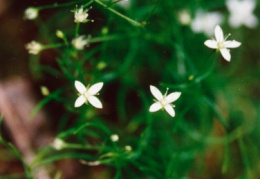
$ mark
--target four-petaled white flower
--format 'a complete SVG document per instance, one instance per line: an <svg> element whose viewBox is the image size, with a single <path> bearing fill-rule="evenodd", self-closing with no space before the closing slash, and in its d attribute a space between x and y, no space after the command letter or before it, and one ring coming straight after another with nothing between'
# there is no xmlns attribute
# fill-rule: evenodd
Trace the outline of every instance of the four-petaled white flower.
<svg viewBox="0 0 260 179"><path fill-rule="evenodd" d="M41 43L40 45L40 43L35 41L31 41L31 42L25 45L25 47L28 51L31 55L32 54L37 55L43 48Z"/></svg>
<svg viewBox="0 0 260 179"><path fill-rule="evenodd" d="M233 27L237 28L241 26L242 25L244 25L250 28L253 28L257 26L258 22L258 21L257 17L253 14L253 10L255 9L256 5L256 1L254 0L227 0L226 3L228 9L230 13L229 22L229 24Z"/></svg>
<svg viewBox="0 0 260 179"><path fill-rule="evenodd" d="M74 22L79 23L85 23L89 21L87 18L88 16L88 9L84 10L83 7L82 5L80 9L76 9L74 13L74 18L75 18Z"/></svg>
<svg viewBox="0 0 260 179"><path fill-rule="evenodd" d="M231 57L230 52L228 48L236 48L240 46L242 44L239 42L234 40L230 41L226 41L227 37L231 35L229 34L225 39L223 33L223 32L219 25L218 24L215 28L215 36L216 40L208 40L204 42L205 45L210 48L217 49L222 55L225 60L230 61L231 59Z"/></svg>
<svg viewBox="0 0 260 179"><path fill-rule="evenodd" d="M25 10L24 18L30 20L36 19L38 16L38 9L33 7L30 7Z"/></svg>
<svg viewBox="0 0 260 179"><path fill-rule="evenodd" d="M175 106L169 103L171 103L175 101L180 97L181 93L182 92L177 92L169 93L171 94L167 95L168 88L165 94L163 96L162 93L154 86L150 85L150 88L151 92L156 99L157 101L150 106L149 111L151 112L155 112L163 108L164 109L173 117L175 116L175 112L173 108Z"/></svg>
<svg viewBox="0 0 260 179"><path fill-rule="evenodd" d="M75 86L78 92L79 92L79 96L76 100L74 105L75 107L79 107L83 105L84 103L88 102L92 105L97 108L102 108L102 104L99 99L95 96L93 95L95 95L100 91L103 86L103 82L100 82L93 85L87 89L81 82L77 81L75 81Z"/></svg>
<svg viewBox="0 0 260 179"><path fill-rule="evenodd" d="M72 45L78 50L83 50L84 49L84 45L85 47L88 43L88 37L87 39L85 35L80 35L82 36L79 36L73 39L72 41Z"/></svg>

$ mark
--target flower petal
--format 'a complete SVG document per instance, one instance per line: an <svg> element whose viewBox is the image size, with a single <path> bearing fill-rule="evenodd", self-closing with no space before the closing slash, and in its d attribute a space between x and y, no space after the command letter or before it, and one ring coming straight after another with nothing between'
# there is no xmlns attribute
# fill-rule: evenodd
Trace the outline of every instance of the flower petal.
<svg viewBox="0 0 260 179"><path fill-rule="evenodd" d="M175 112L172 106L168 104L169 105L164 106L165 110L173 117L175 116Z"/></svg>
<svg viewBox="0 0 260 179"><path fill-rule="evenodd" d="M83 105L86 101L86 98L82 95L78 97L75 102L74 107L79 107Z"/></svg>
<svg viewBox="0 0 260 179"><path fill-rule="evenodd" d="M205 45L210 48L217 49L218 48L217 43L217 41L213 40L208 40L204 42Z"/></svg>
<svg viewBox="0 0 260 179"><path fill-rule="evenodd" d="M89 103L95 107L98 108L102 108L103 107L102 104L98 98L94 96L90 96L88 99Z"/></svg>
<svg viewBox="0 0 260 179"><path fill-rule="evenodd" d="M162 106L160 102L156 102L152 104L149 109L150 112L154 112L159 110L163 107Z"/></svg>
<svg viewBox="0 0 260 179"><path fill-rule="evenodd" d="M225 48L221 48L223 49L220 49L220 51L222 55L225 60L230 61L231 60L231 56L229 50Z"/></svg>
<svg viewBox="0 0 260 179"><path fill-rule="evenodd" d="M225 41L224 43L224 47L227 48L236 48L240 46L242 44L240 42L233 40L231 41Z"/></svg>
<svg viewBox="0 0 260 179"><path fill-rule="evenodd" d="M93 85L88 89L88 93L91 95L95 95L96 94L100 91L103 86L103 82L98 82L100 83L97 83Z"/></svg>
<svg viewBox="0 0 260 179"><path fill-rule="evenodd" d="M162 93L158 90L159 89L154 86L150 85L150 90L154 97L159 101L161 101L163 98L163 96Z"/></svg>
<svg viewBox="0 0 260 179"><path fill-rule="evenodd" d="M80 8L77 13L82 14L83 12L83 8Z"/></svg>
<svg viewBox="0 0 260 179"><path fill-rule="evenodd" d="M182 92L174 92L172 93L171 93L166 97L166 101L169 103L171 103L175 101L180 97L181 93Z"/></svg>
<svg viewBox="0 0 260 179"><path fill-rule="evenodd" d="M82 94L86 91L86 87L79 81L75 81L75 83L74 84L77 90L80 94Z"/></svg>
<svg viewBox="0 0 260 179"><path fill-rule="evenodd" d="M223 31L222 30L218 24L215 28L215 37L217 41L218 42L222 42L224 39Z"/></svg>

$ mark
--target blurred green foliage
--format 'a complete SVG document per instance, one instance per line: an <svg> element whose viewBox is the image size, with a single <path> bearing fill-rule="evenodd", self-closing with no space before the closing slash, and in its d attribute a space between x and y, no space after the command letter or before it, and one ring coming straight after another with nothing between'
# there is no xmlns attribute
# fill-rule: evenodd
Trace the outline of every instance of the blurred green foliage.
<svg viewBox="0 0 260 179"><path fill-rule="evenodd" d="M254 30L243 27L236 29L230 28L226 20L222 26L224 33L232 32L232 38L242 42L241 47L232 50L232 59L229 64L216 52L207 48L203 43L209 38L201 33L194 33L189 26L181 24L178 19L178 13L182 10L189 10L193 19L198 8L207 11L220 11L227 20L228 14L224 0L215 0L211 1L201 0L174 1L170 0L132 0L130 7L124 8L106 1L104 7L97 1L82 1L53 5L40 8L40 17L34 21L38 26L39 33L35 40L44 44L61 44L61 47L43 51L40 55L30 56L30 66L36 80L47 80L51 87L51 93L38 104L32 113L32 117L44 106L53 100L58 101L64 110L57 121L57 137L65 142L61 150L54 150L52 144L40 150L36 158L30 167L51 163L64 158L74 158L84 160L86 165L98 164L107 166L106 178L178 178L182 179L193 178L256 178L260 176L259 169L259 151L260 147L259 138L260 130L259 113L260 109L259 96L259 41L259 26ZM150 113L148 109L152 102L153 97L149 90L149 85L155 85L163 92L169 87L169 92L179 91L183 93L175 105L176 116L172 118L164 111ZM74 84L75 79L87 85L103 81L105 86L100 92L99 98L105 107L99 111L90 105L84 105L78 109L73 106L77 96ZM77 30L71 10L75 9L76 4L93 8L89 10L89 18L95 21L84 24L79 24L78 35L91 35L88 47L81 51L76 50L70 44ZM57 29L61 30L67 38L67 45L55 35ZM112 134L116 134L120 137L118 142L113 142L109 139ZM132 147L131 151L124 149L128 145ZM259 15L259 3L256 10Z"/></svg>

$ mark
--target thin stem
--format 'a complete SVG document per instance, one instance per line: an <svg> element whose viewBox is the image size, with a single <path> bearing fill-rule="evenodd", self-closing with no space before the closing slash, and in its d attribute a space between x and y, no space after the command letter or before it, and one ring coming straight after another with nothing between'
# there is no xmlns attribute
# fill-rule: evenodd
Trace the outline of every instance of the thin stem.
<svg viewBox="0 0 260 179"><path fill-rule="evenodd" d="M195 84L199 83L210 75L211 75L214 69L215 59L213 59L211 63L209 68L207 68L207 69L204 73L197 77L189 83L188 82L174 85L170 84L162 83L159 84L165 87L167 87L175 89L186 89ZM207 59L211 58L214 53L211 53L207 58Z"/></svg>
<svg viewBox="0 0 260 179"><path fill-rule="evenodd" d="M215 61L215 60L214 58L210 64L210 65L209 69L208 67L205 73L196 78L195 78L194 82L198 83L199 82L206 78L207 77L213 72ZM214 54L216 54L214 51L213 53L209 53L211 54L206 58L207 60L211 58Z"/></svg>
<svg viewBox="0 0 260 179"><path fill-rule="evenodd" d="M246 173L246 176L249 177L250 163L249 165L248 155L246 149L246 147L242 138L242 137L238 139L239 147L241 151L242 159L246 172L245 170Z"/></svg>
<svg viewBox="0 0 260 179"><path fill-rule="evenodd" d="M226 173L230 162L230 150L228 142L226 143L225 152L225 157L222 167L222 173Z"/></svg>
<svg viewBox="0 0 260 179"><path fill-rule="evenodd" d="M98 150L101 148L97 146L84 145L80 144L65 143L62 148L65 149L77 149L92 150Z"/></svg>
<svg viewBox="0 0 260 179"><path fill-rule="evenodd" d="M0 143L4 145L12 151L15 155L22 163L23 166L25 170L25 174L27 179L32 179L31 170L24 159L23 160L23 156L20 153L15 147L15 146L8 142L6 142L0 135Z"/></svg>
<svg viewBox="0 0 260 179"><path fill-rule="evenodd" d="M83 8L87 7L93 3L94 1L95 0L91 0L91 1L83 5ZM90 6L90 8L91 8L91 7Z"/></svg>
<svg viewBox="0 0 260 179"><path fill-rule="evenodd" d="M62 39L66 47L70 46L69 45L67 38L65 34L64 33L62 37L58 37Z"/></svg>
<svg viewBox="0 0 260 179"><path fill-rule="evenodd" d="M137 35L133 34L131 35L126 35L128 36L124 35L116 35L104 36L91 38L89 41L89 43L94 43L106 41L115 40L120 40L126 38L134 37Z"/></svg>
<svg viewBox="0 0 260 179"><path fill-rule="evenodd" d="M158 0L153 8L149 14L146 19L146 22L148 22L148 21L155 11L159 4L162 0Z"/></svg>
<svg viewBox="0 0 260 179"><path fill-rule="evenodd" d="M75 37L78 37L79 33L79 31L80 23L77 23L76 26L75 33Z"/></svg>
<svg viewBox="0 0 260 179"><path fill-rule="evenodd" d="M42 50L51 49L52 48L56 48L64 46L63 44L47 44L49 45L44 45L42 48Z"/></svg>
<svg viewBox="0 0 260 179"><path fill-rule="evenodd" d="M221 145L229 143L238 139L245 135L250 133L253 129L253 127L249 126L242 125L234 130L225 137L219 137L205 136L196 131L192 131L185 125L179 125L180 129L187 133L189 137L196 141L198 141L202 143L214 145Z"/></svg>
<svg viewBox="0 0 260 179"><path fill-rule="evenodd" d="M140 23L124 15L113 9L109 7L105 4L99 0L94 0L94 1L108 10L119 16L124 19L131 23L132 25L140 27L142 27L144 26Z"/></svg>

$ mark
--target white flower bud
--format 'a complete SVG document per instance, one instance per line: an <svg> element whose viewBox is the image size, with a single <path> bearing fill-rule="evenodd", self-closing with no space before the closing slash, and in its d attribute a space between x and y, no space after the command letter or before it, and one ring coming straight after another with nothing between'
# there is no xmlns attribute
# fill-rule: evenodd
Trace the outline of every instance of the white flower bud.
<svg viewBox="0 0 260 179"><path fill-rule="evenodd" d="M36 19L38 16L38 9L33 7L30 7L26 9L25 12L24 18L30 20Z"/></svg>
<svg viewBox="0 0 260 179"><path fill-rule="evenodd" d="M113 134L113 136L112 134L110 138L112 142L118 142L119 140L119 136L117 134Z"/></svg>

